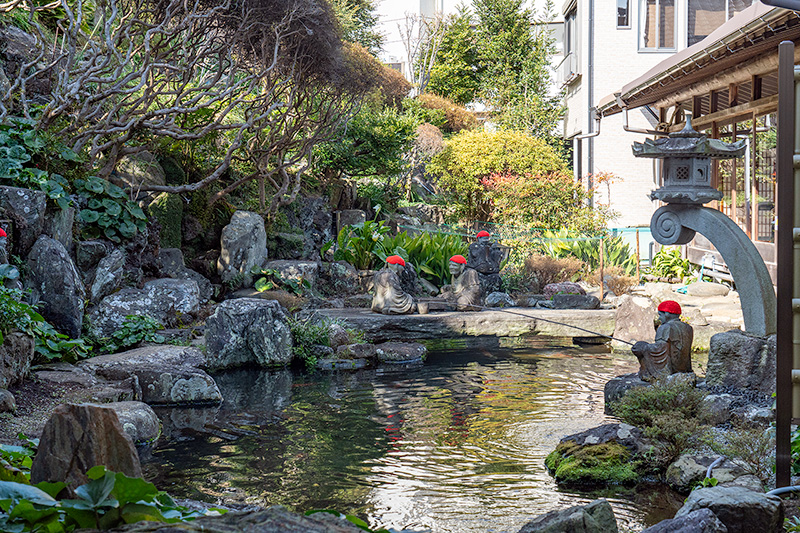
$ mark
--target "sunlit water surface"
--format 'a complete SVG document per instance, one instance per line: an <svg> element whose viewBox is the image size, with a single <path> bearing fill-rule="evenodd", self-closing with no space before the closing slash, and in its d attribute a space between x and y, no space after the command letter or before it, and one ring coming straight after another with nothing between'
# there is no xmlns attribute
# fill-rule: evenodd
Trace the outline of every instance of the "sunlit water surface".
<svg viewBox="0 0 800 533"><path fill-rule="evenodd" d="M467 340L455 347L433 347L423 366L386 366L378 369L305 375L288 371L237 370L215 376L226 401L217 409L163 409L164 437L145 468L158 486L176 496L215 503L234 502L264 505L281 504L297 511L326 508L357 514L376 527L437 532L515 532L536 515L604 497L610 500L621 527L637 530L673 515L682 499L658 485L585 493L559 489L544 467L544 459L564 436L613 420L603 414L603 387L610 378L637 370L636 359L578 349L566 339L532 340L512 342Z"/></svg>

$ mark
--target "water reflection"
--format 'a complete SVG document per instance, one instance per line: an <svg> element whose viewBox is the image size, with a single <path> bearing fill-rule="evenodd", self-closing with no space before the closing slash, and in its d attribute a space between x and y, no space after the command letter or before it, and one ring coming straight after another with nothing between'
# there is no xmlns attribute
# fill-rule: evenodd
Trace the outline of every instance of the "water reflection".
<svg viewBox="0 0 800 533"><path fill-rule="evenodd" d="M546 511L590 501L598 495L560 491L544 468L544 459L563 436L604 422L602 390L608 378L636 370L635 359L595 354L552 340L508 343L496 340L437 348L420 368L394 367L307 376L281 371L240 370L215 376L226 400L217 411L186 412L162 411L169 440L154 452L154 462L147 466L157 484L177 496L204 500L285 505L293 509L332 508L369 518L370 525L440 532L517 531L527 520ZM634 491L611 491L607 494L622 525L633 528L648 525L675 512L676 506L664 495L640 486ZM653 501L669 501L662 510Z"/></svg>

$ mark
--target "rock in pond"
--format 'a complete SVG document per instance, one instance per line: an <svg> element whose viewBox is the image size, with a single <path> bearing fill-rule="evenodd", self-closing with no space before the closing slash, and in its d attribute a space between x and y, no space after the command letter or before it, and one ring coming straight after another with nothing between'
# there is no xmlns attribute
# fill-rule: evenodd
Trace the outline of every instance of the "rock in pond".
<svg viewBox="0 0 800 533"><path fill-rule="evenodd" d="M135 533L198 532L212 533L363 533L363 529L330 513L321 512L306 516L290 512L284 508L275 506L264 510L241 512L229 512L221 516L199 518L195 520L171 526L162 523L142 522L127 525L117 529L118 532Z"/></svg>
<svg viewBox="0 0 800 533"><path fill-rule="evenodd" d="M604 387L604 402L605 406L604 411L607 414L613 415L613 408L614 404L620 401L628 391L634 388L651 386L649 383L640 379L637 373L633 373L614 378L608 381Z"/></svg>
<svg viewBox="0 0 800 533"><path fill-rule="evenodd" d="M22 333L16 332L9 332L4 337L3 343L0 346L0 389L6 389L19 383L29 372L35 353L34 351L35 345L33 338Z"/></svg>
<svg viewBox="0 0 800 533"><path fill-rule="evenodd" d="M586 505L575 506L559 511L552 511L536 518L522 527L518 533L618 533L616 518L610 505L605 499L598 499Z"/></svg>
<svg viewBox="0 0 800 533"><path fill-rule="evenodd" d="M34 293L39 299L39 311L56 329L72 338L77 338L81 335L86 295L85 288L78 271L66 249L60 242L43 235L37 240L28 257L28 264L30 271L28 282Z"/></svg>
<svg viewBox="0 0 800 533"><path fill-rule="evenodd" d="M667 468L664 481L678 492L688 494L694 486L705 478L709 466L720 457L714 456L682 455ZM747 472L730 460L726 459L712 469L712 475L720 485L736 484L737 479L747 476ZM749 485L749 478L743 481Z"/></svg>
<svg viewBox="0 0 800 533"><path fill-rule="evenodd" d="M125 401L121 402L112 402L101 406L113 409L116 413L125 432L135 445L142 446L154 444L161 432L161 426L159 418L150 406L145 403L136 401Z"/></svg>
<svg viewBox="0 0 800 533"><path fill-rule="evenodd" d="M369 343L356 343L337 347L336 352L336 357L344 359L371 359L376 357L376 346Z"/></svg>
<svg viewBox="0 0 800 533"><path fill-rule="evenodd" d="M621 423L603 425L580 433L564 437L553 452L546 457L545 464L557 483L572 486L582 486L619 484L626 485L634 483L640 479L640 475L635 469L633 458L650 447L641 430L633 426Z"/></svg>
<svg viewBox="0 0 800 533"><path fill-rule="evenodd" d="M103 465L109 470L122 473L132 477L141 477L142 473L138 456L133 444L124 431L115 411L107 407L89 404L62 404L56 408L44 428L38 449L31 468L31 482L35 484L44 481L55 482L66 481L72 489L87 482L86 472L94 466Z"/></svg>
<svg viewBox="0 0 800 533"><path fill-rule="evenodd" d="M385 342L375 346L375 352L379 361L386 363L403 363L418 362L423 360L427 354L427 348L423 345L419 343L409 342Z"/></svg>
<svg viewBox="0 0 800 533"><path fill-rule="evenodd" d="M716 516L710 509L699 509L677 518L664 520L642 531L641 533L728 533L728 529Z"/></svg>
<svg viewBox="0 0 800 533"><path fill-rule="evenodd" d="M675 518L679 518L687 515L696 510L706 508L711 510L728 529L729 533L740 533L769 532L780 531L784 516L781 500L778 496L769 495L739 487L721 487L717 486L695 490L690 494L682 508L676 513Z"/></svg>
<svg viewBox="0 0 800 533"><path fill-rule="evenodd" d="M738 330L732 330L722 333L718 333L711 337L706 378L707 385L760 392L768 395L775 392L776 336L772 335L767 338L757 337Z"/></svg>
<svg viewBox="0 0 800 533"><path fill-rule="evenodd" d="M136 376L141 387L142 401L152 405L186 405L218 403L222 400L221 394L215 382L207 373L200 369L206 363L203 354L195 348L175 346L148 346L116 354L100 356L81 361L78 366L96 376L109 380L123 380L132 375Z"/></svg>
<svg viewBox="0 0 800 533"><path fill-rule="evenodd" d="M561 282L559 283L553 283L546 285L543 289L543 295L547 298L552 299L553 295L560 294L587 295L585 291L579 284L572 282Z"/></svg>
<svg viewBox="0 0 800 533"><path fill-rule="evenodd" d="M257 364L265 367L287 365L291 360L292 337L287 318L280 304L275 301L246 298L225 301L218 305L215 311L206 321L205 337L208 354L208 367L214 369L220 369L251 364Z"/></svg>

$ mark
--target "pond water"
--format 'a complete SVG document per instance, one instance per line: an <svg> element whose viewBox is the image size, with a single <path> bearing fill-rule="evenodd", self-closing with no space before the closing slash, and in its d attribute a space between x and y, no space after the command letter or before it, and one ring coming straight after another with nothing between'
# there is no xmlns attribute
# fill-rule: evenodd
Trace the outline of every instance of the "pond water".
<svg viewBox="0 0 800 533"><path fill-rule="evenodd" d="M604 497L610 501L622 527L638 530L673 515L683 499L659 485L586 493L559 489L544 467L544 459L562 437L613 420L603 414L603 386L610 378L637 370L636 359L577 348L567 339L533 339L521 341L470 340L446 347L432 345L427 361L421 366L387 366L370 370L306 375L289 371L236 370L215 376L226 400L218 409L165 409L159 413L164 423L164 437L145 468L149 477L162 489L177 497L213 502L234 502L264 505L281 504L297 511L328 508L359 515L374 527L436 532L515 532L535 515Z"/></svg>

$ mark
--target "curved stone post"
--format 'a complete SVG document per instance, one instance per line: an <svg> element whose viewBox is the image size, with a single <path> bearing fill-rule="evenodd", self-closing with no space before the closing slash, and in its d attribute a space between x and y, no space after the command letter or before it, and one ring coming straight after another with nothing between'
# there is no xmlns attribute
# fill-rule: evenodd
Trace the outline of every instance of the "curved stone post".
<svg viewBox="0 0 800 533"><path fill-rule="evenodd" d="M765 336L776 332L776 298L771 279L763 260L754 245L743 231L728 217L720 211L696 205L686 204L670 204L657 209L651 220L651 231L655 240L664 245L685 244L691 241L696 232L705 236L721 254L732 275L739 293L746 331L761 336Z"/></svg>

